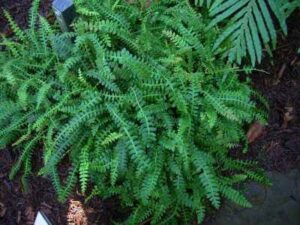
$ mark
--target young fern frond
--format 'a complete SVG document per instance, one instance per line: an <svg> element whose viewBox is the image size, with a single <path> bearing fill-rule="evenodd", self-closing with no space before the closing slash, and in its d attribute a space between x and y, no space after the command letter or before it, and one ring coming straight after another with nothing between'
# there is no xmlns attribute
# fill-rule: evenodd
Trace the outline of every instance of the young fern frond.
<svg viewBox="0 0 300 225"><path fill-rule="evenodd" d="M84 193L86 192L89 178L89 166L90 162L89 157L89 149L91 145L90 141L89 141L86 146L83 147L80 154L79 158L80 162L79 169L79 175L81 188L81 192Z"/></svg>
<svg viewBox="0 0 300 225"><path fill-rule="evenodd" d="M111 133L106 137L105 138L101 143L104 147L105 146L111 144L116 141L123 137L123 134L121 133L113 132Z"/></svg>

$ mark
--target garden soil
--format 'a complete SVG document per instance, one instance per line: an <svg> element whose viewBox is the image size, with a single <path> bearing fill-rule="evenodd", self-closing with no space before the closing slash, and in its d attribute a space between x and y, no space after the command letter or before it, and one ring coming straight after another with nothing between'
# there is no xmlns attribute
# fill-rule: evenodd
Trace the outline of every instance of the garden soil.
<svg viewBox="0 0 300 225"><path fill-rule="evenodd" d="M248 154L242 154L235 149L231 152L234 157L253 160L257 160L262 167L267 171L267 175L272 183L272 187L267 187L253 183L246 184L243 188L246 193L247 197L253 205L253 208L245 209L226 201L220 210L213 212L206 218L205 225L278 225L286 224L291 225L300 225L300 111L300 55L296 53L300 47L300 13L298 10L289 18L288 23L289 33L287 37L281 35L278 42L277 49L273 54L273 58L266 56L262 63L258 68L264 72L255 72L251 75L253 87L267 99L269 103L269 115L268 124L265 126L255 123L249 128L248 136L250 143Z"/></svg>

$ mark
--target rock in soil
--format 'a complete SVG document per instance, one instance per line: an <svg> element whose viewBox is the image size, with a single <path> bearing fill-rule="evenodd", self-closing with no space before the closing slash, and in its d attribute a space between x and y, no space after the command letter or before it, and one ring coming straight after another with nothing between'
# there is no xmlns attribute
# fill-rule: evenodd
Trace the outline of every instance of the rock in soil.
<svg viewBox="0 0 300 225"><path fill-rule="evenodd" d="M292 225L300 225L300 170L293 170L287 173L269 172L268 176L273 184L272 187L265 187L256 183L250 183L245 186L246 195L253 205L253 208L245 209L237 206L230 202L226 202L220 211L216 213L215 218L211 220L212 221L206 225L285 225L283 224Z"/></svg>

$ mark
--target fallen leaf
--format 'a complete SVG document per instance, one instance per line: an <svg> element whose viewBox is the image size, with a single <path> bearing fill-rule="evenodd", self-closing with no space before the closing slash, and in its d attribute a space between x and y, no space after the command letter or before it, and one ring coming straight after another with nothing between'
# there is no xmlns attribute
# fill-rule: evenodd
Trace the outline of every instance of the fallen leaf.
<svg viewBox="0 0 300 225"><path fill-rule="evenodd" d="M283 121L284 119L282 126L283 128L287 128L289 122L294 119L294 111L293 107L285 107L285 111Z"/></svg>
<svg viewBox="0 0 300 225"><path fill-rule="evenodd" d="M290 65L292 66L297 62L298 58L296 55L292 61L291 61Z"/></svg>
<svg viewBox="0 0 300 225"><path fill-rule="evenodd" d="M278 85L280 82L281 78L282 78L285 71L287 67L286 63L284 63L281 68L277 75L276 74L276 79L273 83L273 85Z"/></svg>
<svg viewBox="0 0 300 225"><path fill-rule="evenodd" d="M253 123L247 133L247 139L249 143L253 143L256 139L262 135L265 128L261 123L257 122L256 122L254 123Z"/></svg>
<svg viewBox="0 0 300 225"><path fill-rule="evenodd" d="M51 214L52 210L52 206L48 205L46 202L42 202L41 205L41 209L44 214L49 215Z"/></svg>
<svg viewBox="0 0 300 225"><path fill-rule="evenodd" d="M17 222L16 220L17 224L20 224L21 218L21 211L18 211L17 216Z"/></svg>
<svg viewBox="0 0 300 225"><path fill-rule="evenodd" d="M4 204L0 202L0 219L2 216L3 218L6 213L7 209Z"/></svg>
<svg viewBox="0 0 300 225"><path fill-rule="evenodd" d="M52 209L52 206L48 205L46 202L42 202L41 205L49 209Z"/></svg>
<svg viewBox="0 0 300 225"><path fill-rule="evenodd" d="M27 219L27 224L33 224L35 219L35 214L32 207L30 206L28 207L26 207L25 211L26 221Z"/></svg>

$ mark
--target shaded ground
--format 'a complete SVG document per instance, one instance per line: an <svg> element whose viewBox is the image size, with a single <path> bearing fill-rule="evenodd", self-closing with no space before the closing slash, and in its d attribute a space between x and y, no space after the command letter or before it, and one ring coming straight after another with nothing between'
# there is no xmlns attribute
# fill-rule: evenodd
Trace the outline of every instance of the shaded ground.
<svg viewBox="0 0 300 225"><path fill-rule="evenodd" d="M266 59L261 67L263 69L270 73L269 75L258 73L253 76L253 86L266 97L270 103L270 108L269 123L262 137L257 140L251 147L251 150L266 169L271 170L283 171L293 168L300 168L300 55L297 56L297 51L300 47L300 12L299 10L288 20L289 34L287 38L282 37L274 54L274 66L271 60Z"/></svg>
<svg viewBox="0 0 300 225"><path fill-rule="evenodd" d="M118 205L112 201L103 202L98 199L94 199L84 205L84 196L77 194L70 196L68 200L63 204L57 201L57 197L49 179L40 177L37 174L38 169L34 164L34 173L32 177L29 181L29 192L26 194L22 188L20 177L15 178L12 182L9 178L9 174L11 167L18 159L18 154L11 150L8 149L0 151L0 225L15 225L19 224L24 225L32 225L38 211L43 212L49 219L53 225L67 224L72 225L108 225L111 218L119 217ZM43 158L39 151L35 153L36 158ZM65 170L59 175L63 176L66 175L69 171Z"/></svg>
<svg viewBox="0 0 300 225"><path fill-rule="evenodd" d="M254 207L250 209L243 209L227 201L219 211L207 219L205 225L280 225L284 224L293 225L300 225L300 120L300 56L296 54L300 46L300 11L298 11L288 21L289 33L288 37L282 36L279 41L278 47L274 54L273 60L267 57L259 68L269 73L256 73L252 75L254 88L264 95L270 104L269 120L267 125L261 134L250 146L249 152L244 158L258 160L262 167L269 171L268 176L273 184L273 186L268 188L257 184L250 183L244 187L248 197Z"/></svg>
<svg viewBox="0 0 300 225"><path fill-rule="evenodd" d="M216 215L215 219L208 224L213 225L285 225L283 224L292 225L300 225L300 170L293 170L285 173L279 172L268 172L268 176L273 183L272 187L267 188L261 185L254 183L247 184L245 188L247 198L253 203L253 207L249 209L242 208L228 202L223 205L221 210Z"/></svg>
<svg viewBox="0 0 300 225"><path fill-rule="evenodd" d="M281 205L290 204L288 212L299 209L299 182L293 186L300 178L296 169L300 170L300 57L297 58L297 50L300 46L300 11L292 16L289 21L289 34L287 38L281 37L273 60L266 58L261 68L270 74L257 73L253 74L253 86L267 98L270 103L270 111L269 124L265 129L263 133L250 147L249 153L246 157L259 160L260 164L268 171L278 171L281 173L273 172L269 174L274 181L275 186L269 190L273 200L282 195L288 202ZM0 225L31 224L38 210L43 211L54 224L70 224L75 225L98 224L108 225L110 218L118 218L117 207L114 202L102 202L98 199L83 205L83 196L77 195L70 197L69 201L63 204L57 203L55 193L49 180L44 178L34 178L30 180L31 191L27 194L22 192L22 186L19 178L11 182L8 178L9 170L18 157L10 150L2 150L0 154ZM26 27L28 10L31 0L0 0L0 8L6 8L22 27ZM244 225L248 215L255 219L262 218L257 216L262 208L250 211L247 215L242 214L246 211L233 207L227 203L217 215L225 220L228 215L228 207L231 213L229 217L230 224L237 217L245 218L234 224ZM269 225L276 225L270 220L278 215L282 215L277 221L285 217L287 211L279 206L275 206L275 202L270 202L266 208L265 214L260 214L268 218ZM0 33L12 34L0 10ZM261 195L261 188L251 184L247 187L252 190L248 193L250 197L257 194ZM49 15L49 7L51 0L44 0L41 9L43 15ZM211 216L207 224L218 225L217 221ZM283 220L285 224L298 224L293 221ZM298 195L291 194L290 190L298 190ZM256 224L256 221L247 224ZM286 189L287 193L282 194ZM272 210L274 205L276 210Z"/></svg>

